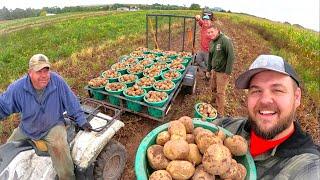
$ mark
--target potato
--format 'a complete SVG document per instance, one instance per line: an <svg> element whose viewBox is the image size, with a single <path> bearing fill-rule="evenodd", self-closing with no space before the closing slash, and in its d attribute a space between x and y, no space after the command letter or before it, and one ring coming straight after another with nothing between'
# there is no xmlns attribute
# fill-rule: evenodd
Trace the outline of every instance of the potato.
<svg viewBox="0 0 320 180"><path fill-rule="evenodd" d="M176 161L171 161L167 167L166 170L169 172L173 179L185 180L191 178L193 175L195 171L195 169L193 165L190 162L186 161L182 161L174 160Z"/></svg>
<svg viewBox="0 0 320 180"><path fill-rule="evenodd" d="M164 132L160 132L157 137L156 140L156 144L164 146L163 145L170 140L170 135L168 131L162 131Z"/></svg>
<svg viewBox="0 0 320 180"><path fill-rule="evenodd" d="M196 127L198 128L194 128L193 133L194 137L196 137L199 132L205 129L201 127Z"/></svg>
<svg viewBox="0 0 320 180"><path fill-rule="evenodd" d="M170 174L170 173L165 170L159 170L154 172L150 175L149 180L172 180L172 178Z"/></svg>
<svg viewBox="0 0 320 180"><path fill-rule="evenodd" d="M244 180L246 177L247 171L244 165L243 165L239 163L237 163L238 167L238 171L237 180Z"/></svg>
<svg viewBox="0 0 320 180"><path fill-rule="evenodd" d="M169 161L165 156L163 152L163 147L159 145L151 145L147 150L147 157L150 165L153 169L157 170L166 169L167 165L168 165Z"/></svg>
<svg viewBox="0 0 320 180"><path fill-rule="evenodd" d="M214 134L219 137L222 141L224 141L226 137L225 133L220 129L217 129L219 130L214 133Z"/></svg>
<svg viewBox="0 0 320 180"><path fill-rule="evenodd" d="M226 179L236 179L238 176L238 165L236 161L237 160L232 159L230 168L224 173L220 175L221 178Z"/></svg>
<svg viewBox="0 0 320 180"><path fill-rule="evenodd" d="M192 123L192 118L191 118L187 116L184 116L180 118L179 117L178 121L182 122L186 129L186 133L192 133L194 128L193 121Z"/></svg>
<svg viewBox="0 0 320 180"><path fill-rule="evenodd" d="M202 155L200 153L198 148L196 144L189 144L189 150L190 148L187 160L193 164L193 165L197 165L201 163L202 159Z"/></svg>
<svg viewBox="0 0 320 180"><path fill-rule="evenodd" d="M241 136L237 135L232 135L234 136L228 137L224 140L224 145L230 150L233 155L237 156L241 156L246 154L248 150L248 145L246 140Z"/></svg>
<svg viewBox="0 0 320 180"><path fill-rule="evenodd" d="M193 134L187 134L186 137L186 141L190 144L194 144L195 143L195 139Z"/></svg>
<svg viewBox="0 0 320 180"><path fill-rule="evenodd" d="M203 165L201 164L197 166L194 174L192 178L192 180L215 180L215 176L214 175L210 175L209 173L205 171Z"/></svg>
<svg viewBox="0 0 320 180"><path fill-rule="evenodd" d="M195 141L199 149L202 154L205 153L205 152L210 145L220 143L218 144L222 144L222 140L218 137L213 134L214 133L209 130L205 129L201 131L200 131L195 138Z"/></svg>
<svg viewBox="0 0 320 180"><path fill-rule="evenodd" d="M186 140L186 129L182 122L175 120L176 121L171 121L168 126L168 131L170 134L172 139L172 135L175 139L177 139L175 138L180 136L181 139ZM176 136L173 136L174 134Z"/></svg>
<svg viewBox="0 0 320 180"><path fill-rule="evenodd" d="M229 149L221 144L214 144L210 146L209 146L203 156L202 162L206 171L211 174L214 175L220 175L228 171L230 167L232 159L231 153L230 153Z"/></svg>
<svg viewBox="0 0 320 180"><path fill-rule="evenodd" d="M164 154L168 159L173 160L186 160L188 156L190 149L188 143L184 140L179 139L177 140L171 140L165 143L163 150Z"/></svg>

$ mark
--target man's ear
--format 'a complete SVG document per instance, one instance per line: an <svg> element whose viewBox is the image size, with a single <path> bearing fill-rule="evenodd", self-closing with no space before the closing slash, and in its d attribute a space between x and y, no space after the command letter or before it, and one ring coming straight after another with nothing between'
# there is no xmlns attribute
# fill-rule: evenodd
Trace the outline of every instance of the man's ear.
<svg viewBox="0 0 320 180"><path fill-rule="evenodd" d="M299 107L301 103L301 89L298 87L297 87L294 93L295 104L295 108Z"/></svg>

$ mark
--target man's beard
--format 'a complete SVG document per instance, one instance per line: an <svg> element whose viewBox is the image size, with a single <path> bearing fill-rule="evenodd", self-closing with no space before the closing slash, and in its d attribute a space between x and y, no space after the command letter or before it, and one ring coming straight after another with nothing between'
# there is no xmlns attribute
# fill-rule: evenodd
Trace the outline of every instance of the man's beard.
<svg viewBox="0 0 320 180"><path fill-rule="evenodd" d="M258 136L268 140L272 139L277 135L286 129L290 126L294 119L295 114L295 110L293 110L289 115L281 119L279 119L279 122L275 125L273 129L272 129L267 132L263 131L260 127L259 128L256 122L260 120L258 119L253 119L249 114L249 119L248 119L251 125L251 127L256 134Z"/></svg>

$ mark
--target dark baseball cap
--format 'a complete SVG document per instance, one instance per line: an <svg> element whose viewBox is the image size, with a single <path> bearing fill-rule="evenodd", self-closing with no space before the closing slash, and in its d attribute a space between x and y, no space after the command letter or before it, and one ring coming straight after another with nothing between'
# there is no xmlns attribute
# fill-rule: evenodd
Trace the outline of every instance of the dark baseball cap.
<svg viewBox="0 0 320 180"><path fill-rule="evenodd" d="M300 86L300 81L297 74L296 73L292 67L281 57L273 55L259 55L255 60L250 66L248 70L240 75L236 80L235 84L238 89L248 89L250 84L250 82L253 76L260 72L270 70L268 71L273 71L290 76L297 84L299 88Z"/></svg>

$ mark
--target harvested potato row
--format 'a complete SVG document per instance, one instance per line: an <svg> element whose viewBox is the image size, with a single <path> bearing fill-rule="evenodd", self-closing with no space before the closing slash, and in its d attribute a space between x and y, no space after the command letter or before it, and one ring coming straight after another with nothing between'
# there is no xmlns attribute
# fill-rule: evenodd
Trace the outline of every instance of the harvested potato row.
<svg viewBox="0 0 320 180"><path fill-rule="evenodd" d="M102 74L103 77L108 79L109 78L118 78L121 74L115 70L111 69L104 71Z"/></svg>
<svg viewBox="0 0 320 180"><path fill-rule="evenodd" d="M151 86L154 84L155 80L153 77L145 77L141 78L138 82L136 82L137 85L142 87Z"/></svg>
<svg viewBox="0 0 320 180"><path fill-rule="evenodd" d="M157 81L154 83L154 87L159 90L168 90L173 88L175 84L170 80L163 80L161 81Z"/></svg>
<svg viewBox="0 0 320 180"><path fill-rule="evenodd" d="M144 68L145 67L141 64L136 64L134 65L133 65L128 68L128 72L131 73L135 74L138 73L143 72Z"/></svg>
<svg viewBox="0 0 320 180"><path fill-rule="evenodd" d="M150 59L155 59L156 56L153 54L144 54L143 57Z"/></svg>
<svg viewBox="0 0 320 180"><path fill-rule="evenodd" d="M160 75L161 71L162 70L154 67L152 67L150 68L143 69L145 70L143 72L145 76L150 77L154 77Z"/></svg>
<svg viewBox="0 0 320 180"><path fill-rule="evenodd" d="M152 102L159 102L167 98L168 97L167 93L164 92L150 91L145 95L147 101Z"/></svg>
<svg viewBox="0 0 320 180"><path fill-rule="evenodd" d="M89 86L94 87L99 87L103 86L107 83L107 79L106 79L102 77L96 77L98 78L91 79L88 83Z"/></svg>
<svg viewBox="0 0 320 180"><path fill-rule="evenodd" d="M180 70L184 69L184 65L183 65L180 63L173 63L169 65L169 68L173 70Z"/></svg>
<svg viewBox="0 0 320 180"><path fill-rule="evenodd" d="M130 65L133 65L137 63L139 61L135 58L131 57L122 62L127 66Z"/></svg>
<svg viewBox="0 0 320 180"><path fill-rule="evenodd" d="M144 67L147 66L151 65L154 61L151 59L145 59L139 62L141 63L138 63L144 66Z"/></svg>
<svg viewBox="0 0 320 180"><path fill-rule="evenodd" d="M157 69L163 70L167 68L167 63L165 62L157 62L155 63L154 63L152 67L159 68Z"/></svg>
<svg viewBox="0 0 320 180"><path fill-rule="evenodd" d="M122 82L127 83L136 81L137 77L136 75L132 74L125 74L119 77L119 81Z"/></svg>
<svg viewBox="0 0 320 180"><path fill-rule="evenodd" d="M188 57L192 56L191 52L189 52L181 51L183 52L179 52L178 55L182 57Z"/></svg>
<svg viewBox="0 0 320 180"><path fill-rule="evenodd" d="M138 51L134 51L130 53L130 56L135 57L141 57L145 54L140 50Z"/></svg>
<svg viewBox="0 0 320 180"><path fill-rule="evenodd" d="M199 113L205 117L214 118L217 116L217 110L210 104L205 103L201 103L198 107L198 109Z"/></svg>
<svg viewBox="0 0 320 180"><path fill-rule="evenodd" d="M140 87L136 85L135 85L131 87L130 87L126 90L126 94L128 94L130 96L138 96L144 94L144 90Z"/></svg>
<svg viewBox="0 0 320 180"><path fill-rule="evenodd" d="M170 80L179 78L180 77L180 73L179 72L174 70L169 70L171 71L167 71L164 75L165 78Z"/></svg>
<svg viewBox="0 0 320 180"><path fill-rule="evenodd" d="M106 88L107 90L116 91L123 89L126 87L123 83L118 82L114 82L112 83L108 83L106 86Z"/></svg>
<svg viewBox="0 0 320 180"><path fill-rule="evenodd" d="M114 64L111 66L111 69L118 71L119 70L123 70L127 68L127 64L120 62L118 62Z"/></svg>

